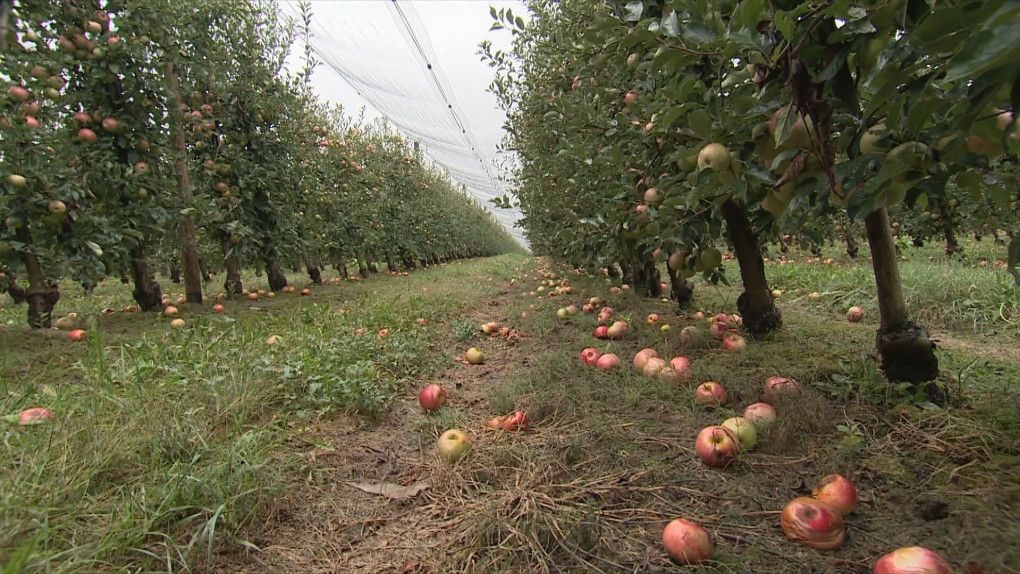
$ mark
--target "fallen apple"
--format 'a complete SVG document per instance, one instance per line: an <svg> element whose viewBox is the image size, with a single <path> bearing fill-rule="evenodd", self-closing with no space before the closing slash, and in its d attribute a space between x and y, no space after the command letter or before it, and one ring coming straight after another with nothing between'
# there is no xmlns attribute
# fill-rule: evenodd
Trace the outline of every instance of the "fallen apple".
<svg viewBox="0 0 1020 574"><path fill-rule="evenodd" d="M852 513L856 507L857 495L856 489L850 480L839 474L830 474L821 479L811 492L813 497L827 504L842 516Z"/></svg>
<svg viewBox="0 0 1020 574"><path fill-rule="evenodd" d="M608 339L608 326L604 325L599 325L594 332L594 337L600 339Z"/></svg>
<svg viewBox="0 0 1020 574"><path fill-rule="evenodd" d="M724 387L719 383L712 381L708 381L701 384L695 389L694 398L695 402L707 406L720 406L725 404L727 395Z"/></svg>
<svg viewBox="0 0 1020 574"><path fill-rule="evenodd" d="M723 421L720 426L728 429L736 435L740 441L741 451L751 450L757 444L757 431L755 425L750 421L743 417L730 417Z"/></svg>
<svg viewBox="0 0 1020 574"><path fill-rule="evenodd" d="M864 316L864 310L859 306L850 307L846 313L846 317L849 322L861 322Z"/></svg>
<svg viewBox="0 0 1020 574"><path fill-rule="evenodd" d="M660 321L661 319L660 315L655 313L653 313L648 315L646 321L649 325L653 325Z"/></svg>
<svg viewBox="0 0 1020 574"><path fill-rule="evenodd" d="M673 385L679 384L687 378L684 372L680 371L675 368L668 366L666 366L658 372L656 376L658 380L666 384Z"/></svg>
<svg viewBox="0 0 1020 574"><path fill-rule="evenodd" d="M484 352L477 348L473 347L467 350L465 357L470 364L475 365L480 365L484 363L486 358Z"/></svg>
<svg viewBox="0 0 1020 574"><path fill-rule="evenodd" d="M278 341L279 343L280 338L279 336L274 334L275 335L271 335L266 339L265 344L268 345L275 345Z"/></svg>
<svg viewBox="0 0 1020 574"><path fill-rule="evenodd" d="M696 441L695 450L704 464L716 468L724 467L737 457L741 449L739 439L733 432L726 428L718 425L712 425L704 428L699 434Z"/></svg>
<svg viewBox="0 0 1020 574"><path fill-rule="evenodd" d="M654 358L659 356L657 351L652 348L645 348L636 353L633 360L633 365L638 372L642 372L646 363L650 358Z"/></svg>
<svg viewBox="0 0 1020 574"><path fill-rule="evenodd" d="M789 397L798 393L799 389L799 384L795 379L787 377L777 376L772 376L767 379L764 388L764 392L765 396L772 400L780 399L784 397Z"/></svg>
<svg viewBox="0 0 1020 574"><path fill-rule="evenodd" d="M19 425L28 425L39 424L53 417L53 412L49 409L38 407L26 409L19 413Z"/></svg>
<svg viewBox="0 0 1020 574"><path fill-rule="evenodd" d="M670 557L682 565L694 565L706 563L712 559L714 552L714 544L708 532L702 527L683 519L677 518L668 523L663 532L662 539L663 545Z"/></svg>
<svg viewBox="0 0 1020 574"><path fill-rule="evenodd" d="M745 338L739 335L732 334L724 337L722 345L723 349L728 351L732 351L744 349L747 344Z"/></svg>
<svg viewBox="0 0 1020 574"><path fill-rule="evenodd" d="M451 429L444 432L437 440L437 449L441 457L449 463L455 463L468 453L471 448L471 443L467 435L463 431L456 429Z"/></svg>
<svg viewBox="0 0 1020 574"><path fill-rule="evenodd" d="M178 308L174 306L170 305L168 305L164 310L164 315L170 316L178 314Z"/></svg>
<svg viewBox="0 0 1020 574"><path fill-rule="evenodd" d="M668 365L665 360L659 357L651 357L646 361L641 373L646 377L650 378L654 378Z"/></svg>
<svg viewBox="0 0 1020 574"><path fill-rule="evenodd" d="M82 329L72 329L68 334L68 339L74 342L79 342L84 340L87 336L87 332Z"/></svg>
<svg viewBox="0 0 1020 574"><path fill-rule="evenodd" d="M616 368L620 366L620 359L616 354L610 353L606 353L599 357L596 363L596 367L601 370L608 370Z"/></svg>
<svg viewBox="0 0 1020 574"><path fill-rule="evenodd" d="M504 430L511 432L525 431L530 425L530 420L523 411L516 411L506 416L501 427Z"/></svg>
<svg viewBox="0 0 1020 574"><path fill-rule="evenodd" d="M225 309L224 305L220 304L217 304L212 307L213 312L216 313L224 313Z"/></svg>
<svg viewBox="0 0 1020 574"><path fill-rule="evenodd" d="M185 326L185 322L184 319L178 318L174 318L176 319L171 320L169 324L170 328L181 328Z"/></svg>
<svg viewBox="0 0 1020 574"><path fill-rule="evenodd" d="M768 403L758 402L747 406L744 411L743 416L759 429L764 429L775 422L777 415L775 408Z"/></svg>
<svg viewBox="0 0 1020 574"><path fill-rule="evenodd" d="M429 384L423 388L419 395L419 401L424 410L430 413L444 406L447 401L447 394L444 388L437 384Z"/></svg>
<svg viewBox="0 0 1020 574"><path fill-rule="evenodd" d="M812 548L819 550L832 550L841 545L845 537L845 527L844 522L840 514L823 502L812 498L798 497L787 504L781 514L781 527L788 538L795 541L799 541Z"/></svg>
<svg viewBox="0 0 1020 574"><path fill-rule="evenodd" d="M596 365L598 360L601 355L600 351L594 348L588 348L582 350L580 357L583 364L587 365L592 366Z"/></svg>
<svg viewBox="0 0 1020 574"><path fill-rule="evenodd" d="M872 574L950 574L954 572L951 565L939 554L926 548L916 546L900 548L883 556L876 561L872 568Z"/></svg>

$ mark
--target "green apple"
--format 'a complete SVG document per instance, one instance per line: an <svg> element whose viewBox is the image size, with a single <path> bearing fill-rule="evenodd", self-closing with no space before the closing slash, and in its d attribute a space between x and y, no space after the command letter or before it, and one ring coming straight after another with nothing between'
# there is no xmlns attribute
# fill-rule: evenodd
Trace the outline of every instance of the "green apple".
<svg viewBox="0 0 1020 574"><path fill-rule="evenodd" d="M437 449L441 457L449 463L455 463L470 451L472 445L466 433L458 429L451 429L444 432L437 440Z"/></svg>

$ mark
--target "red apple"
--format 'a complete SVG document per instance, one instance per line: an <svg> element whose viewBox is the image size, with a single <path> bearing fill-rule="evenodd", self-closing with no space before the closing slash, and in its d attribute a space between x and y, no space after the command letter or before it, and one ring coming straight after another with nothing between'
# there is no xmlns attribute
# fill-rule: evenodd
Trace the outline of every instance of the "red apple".
<svg viewBox="0 0 1020 574"><path fill-rule="evenodd" d="M384 338L389 336L390 335L390 331L391 330L383 328L385 329L380 329L377 333L378 338Z"/></svg>
<svg viewBox="0 0 1020 574"><path fill-rule="evenodd" d="M697 311L691 315L691 318L695 320L700 320L704 318L704 313L700 311Z"/></svg>
<svg viewBox="0 0 1020 574"><path fill-rule="evenodd" d="M684 381L687 377L685 373L676 369L676 368L670 366L666 366L657 373L656 377L663 383L671 385L676 385Z"/></svg>
<svg viewBox="0 0 1020 574"><path fill-rule="evenodd" d="M659 314L653 313L648 315L646 321L649 325L653 325L661 320L661 318Z"/></svg>
<svg viewBox="0 0 1020 574"><path fill-rule="evenodd" d="M599 339L608 339L608 326L604 325L599 325L594 332L594 336Z"/></svg>
<svg viewBox="0 0 1020 574"><path fill-rule="evenodd" d="M743 415L747 420L751 421L758 429L765 428L775 422L777 414L774 408L767 403L761 402L751 404L745 408Z"/></svg>
<svg viewBox="0 0 1020 574"><path fill-rule="evenodd" d="M939 554L926 548L916 546L900 548L879 558L872 567L872 574L952 574L953 570L950 564Z"/></svg>
<svg viewBox="0 0 1020 574"><path fill-rule="evenodd" d="M706 465L716 468L724 467L738 455L741 449L739 439L733 432L726 428L718 425L712 425L704 428L699 434L696 441L695 449L699 457Z"/></svg>
<svg viewBox="0 0 1020 574"><path fill-rule="evenodd" d="M812 548L819 550L832 550L841 545L845 536L845 527L844 522L840 514L823 502L812 498L798 497L787 504L784 508L781 515L781 527L789 539L802 542Z"/></svg>
<svg viewBox="0 0 1020 574"><path fill-rule="evenodd" d="M682 373L687 374L689 370L690 364L690 360L686 357L680 356L676 356L670 360L669 365L671 367Z"/></svg>
<svg viewBox="0 0 1020 574"><path fill-rule="evenodd" d="M29 91L23 87L15 85L10 87L8 91L8 95L11 101L16 102L22 102L26 100L30 97Z"/></svg>
<svg viewBox="0 0 1020 574"><path fill-rule="evenodd" d="M744 349L747 343L745 338L739 335L732 334L724 337L722 345L724 350L731 351Z"/></svg>
<svg viewBox="0 0 1020 574"><path fill-rule="evenodd" d="M587 314L589 314L593 313L595 308L592 305L588 304L584 304L582 307L582 311Z"/></svg>
<svg viewBox="0 0 1020 574"><path fill-rule="evenodd" d="M419 395L419 401L421 405L426 412L432 412L440 408L446 404L447 400L447 394L444 388L437 384L429 384L423 388Z"/></svg>
<svg viewBox="0 0 1020 574"><path fill-rule="evenodd" d="M41 423L48 419L52 418L53 413L49 409L38 407L26 409L19 413L19 425L29 425Z"/></svg>
<svg viewBox="0 0 1020 574"><path fill-rule="evenodd" d="M853 512L856 506L857 494L855 487L847 478L839 474L830 474L821 479L812 492L813 497L827 504L843 517Z"/></svg>
<svg viewBox="0 0 1020 574"><path fill-rule="evenodd" d="M583 364L587 365L592 366L596 365L598 360L601 355L600 351L596 349L592 348L587 348L582 351L580 356Z"/></svg>
<svg viewBox="0 0 1020 574"><path fill-rule="evenodd" d="M365 333L365 329L363 328L357 328L354 330L354 334L357 336L363 335Z"/></svg>
<svg viewBox="0 0 1020 574"><path fill-rule="evenodd" d="M680 518L672 520L665 528L662 537L663 545L670 556L680 564L693 565L707 563L712 559L714 552L714 546L710 535L704 528Z"/></svg>
<svg viewBox="0 0 1020 574"><path fill-rule="evenodd" d="M247 298L252 301L256 301L260 298L257 292L250 292L247 294Z"/></svg>
<svg viewBox="0 0 1020 574"><path fill-rule="evenodd" d="M599 357L596 363L596 367L601 370L608 370L616 368L620 366L620 359L616 354L610 353L606 353Z"/></svg>
<svg viewBox="0 0 1020 574"><path fill-rule="evenodd" d="M724 387L719 383L712 381L708 381L701 384L695 389L694 398L697 403L708 406L720 406L726 404L726 392Z"/></svg>
<svg viewBox="0 0 1020 574"><path fill-rule="evenodd" d="M85 339L87 335L86 331L82 329L72 329L68 334L68 338L72 341L77 342L81 341Z"/></svg>
<svg viewBox="0 0 1020 574"><path fill-rule="evenodd" d="M791 396L797 394L799 387L798 382L792 378L779 376L772 376L767 379L765 384L764 391L765 396L774 400L778 398Z"/></svg>
<svg viewBox="0 0 1020 574"><path fill-rule="evenodd" d="M729 332L729 328L724 321L713 321L709 328L709 332L712 337L719 339L723 339Z"/></svg>
<svg viewBox="0 0 1020 574"><path fill-rule="evenodd" d="M178 311L177 307L170 305L168 305L164 310L164 315L170 316L175 315L179 312Z"/></svg>
<svg viewBox="0 0 1020 574"><path fill-rule="evenodd" d="M507 431L512 432L524 431L529 427L530 421L526 414L521 411L516 411L505 417L500 428Z"/></svg>
<svg viewBox="0 0 1020 574"><path fill-rule="evenodd" d="M628 330L628 323L621 321L616 321L607 328L607 337L614 340L622 339L624 335Z"/></svg>
<svg viewBox="0 0 1020 574"><path fill-rule="evenodd" d="M846 313L846 317L848 321L853 322L859 322L863 319L864 315L864 310L859 306L850 307Z"/></svg>
<svg viewBox="0 0 1020 574"><path fill-rule="evenodd" d="M107 132L114 133L118 131L119 127L119 122L116 118L108 117L103 119L101 123L101 127Z"/></svg>
<svg viewBox="0 0 1020 574"><path fill-rule="evenodd" d="M217 304L212 307L213 312L216 313L224 313L225 311L225 307L221 304Z"/></svg>
<svg viewBox="0 0 1020 574"><path fill-rule="evenodd" d="M310 289L304 288L300 293L300 295L304 296L308 296L312 294L311 293Z"/></svg>
<svg viewBox="0 0 1020 574"><path fill-rule="evenodd" d="M645 348L636 353L633 360L633 364L636 370L639 372L643 371L645 365L650 358L659 357L658 352L652 348Z"/></svg>
<svg viewBox="0 0 1020 574"><path fill-rule="evenodd" d="M417 318L416 321L416 323L423 326L427 324L427 320L424 318Z"/></svg>

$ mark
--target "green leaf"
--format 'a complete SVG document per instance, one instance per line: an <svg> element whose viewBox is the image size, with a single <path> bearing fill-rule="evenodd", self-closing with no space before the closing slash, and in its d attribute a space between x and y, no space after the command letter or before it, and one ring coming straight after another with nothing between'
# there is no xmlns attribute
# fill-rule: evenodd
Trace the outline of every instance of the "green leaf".
<svg viewBox="0 0 1020 574"><path fill-rule="evenodd" d="M712 121L704 109L699 109L691 112L687 115L688 124L697 136L703 139L711 139L712 131Z"/></svg>
<svg viewBox="0 0 1020 574"><path fill-rule="evenodd" d="M625 9L626 13L624 19L629 22L635 22L640 20L644 9L643 1L637 0L626 3Z"/></svg>
<svg viewBox="0 0 1020 574"><path fill-rule="evenodd" d="M1017 61L1017 40L1020 36L1020 2L1010 1L1001 6L983 25L973 30L972 34L968 37L959 53L951 60L945 77L946 82L975 77L994 68L1010 65L1015 66Z"/></svg>
<svg viewBox="0 0 1020 574"><path fill-rule="evenodd" d="M791 135L798 118L797 114L793 110L793 104L792 103L780 109L777 119L774 137L775 145L778 149Z"/></svg>
<svg viewBox="0 0 1020 574"><path fill-rule="evenodd" d="M662 18L661 29L666 37L679 37L681 33L680 26L675 12L671 12Z"/></svg>

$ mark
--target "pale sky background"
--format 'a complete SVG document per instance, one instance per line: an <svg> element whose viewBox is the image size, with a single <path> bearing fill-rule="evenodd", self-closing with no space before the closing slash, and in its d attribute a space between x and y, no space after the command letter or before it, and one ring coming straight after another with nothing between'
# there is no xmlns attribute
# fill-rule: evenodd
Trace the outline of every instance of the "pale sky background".
<svg viewBox="0 0 1020 574"><path fill-rule="evenodd" d="M522 1L450 0L313 0L312 45L320 62L312 78L313 89L325 101L342 104L348 113L356 116L364 106L366 118L385 117L413 141L420 141L424 151L437 163L447 169L454 181L465 184L470 194L524 245L522 230L512 227L520 213L495 207L487 200L509 191L509 186L498 180L505 160L497 150L503 136L504 115L492 94L486 92L494 73L478 56L478 43L489 39L495 49L508 49L513 38L508 30L488 31L493 23L489 6L512 9L515 15L528 16ZM297 1L280 1L287 13L296 14Z"/></svg>

